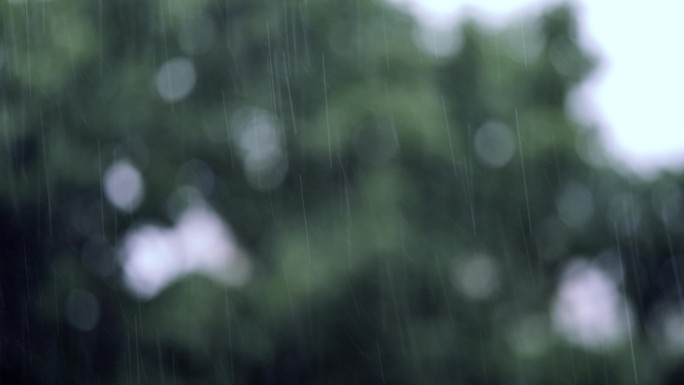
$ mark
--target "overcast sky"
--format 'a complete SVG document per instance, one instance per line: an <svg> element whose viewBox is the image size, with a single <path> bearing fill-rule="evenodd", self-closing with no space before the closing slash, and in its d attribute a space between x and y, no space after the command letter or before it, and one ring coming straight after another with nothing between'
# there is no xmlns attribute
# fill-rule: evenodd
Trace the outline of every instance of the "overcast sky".
<svg viewBox="0 0 684 385"><path fill-rule="evenodd" d="M600 67L581 89L585 104L582 109L601 127L604 145L612 154L635 170L646 173L662 168L678 169L684 167L684 127L683 121L684 99L684 50L682 43L684 24L680 20L683 7L670 0L655 0L648 2L615 2L580 0L571 0L579 12L582 44L600 58ZM487 24L499 26L519 17L537 14L546 7L561 2L557 0L388 0L408 6L422 20L432 25L443 26L454 23L465 15L474 15Z"/></svg>

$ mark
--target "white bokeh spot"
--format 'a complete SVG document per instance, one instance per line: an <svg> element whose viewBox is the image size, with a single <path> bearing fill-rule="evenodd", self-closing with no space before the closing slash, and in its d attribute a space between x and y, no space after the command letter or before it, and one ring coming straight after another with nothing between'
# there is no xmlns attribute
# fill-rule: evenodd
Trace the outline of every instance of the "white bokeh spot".
<svg viewBox="0 0 684 385"><path fill-rule="evenodd" d="M123 211L130 212L135 210L140 204L144 196L144 186L142 177L139 171L133 164L126 160L119 160L112 164L106 171L104 175L104 192L109 202L118 209Z"/></svg>
<svg viewBox="0 0 684 385"><path fill-rule="evenodd" d="M555 330L570 343L590 349L597 350L607 349L618 345L624 341L631 331L629 319L632 313L630 306L611 276L597 266L581 259L572 261L565 269L558 289L551 307L551 316Z"/></svg>
<svg viewBox="0 0 684 385"><path fill-rule="evenodd" d="M170 103L177 102L187 97L194 87L196 83L196 73L194 64L189 59L182 57L178 57L169 60L161 65L155 77L155 82L156 88L160 96L166 101Z"/></svg>
<svg viewBox="0 0 684 385"><path fill-rule="evenodd" d="M230 229L213 210L203 204L195 204L183 211L175 228L167 229L153 225L145 225L128 233L120 250L121 263L123 264L124 280L129 289L138 296L144 298L152 298L173 282L189 274L201 274L228 286L243 286L251 276L251 264L239 248Z"/></svg>
<svg viewBox="0 0 684 385"><path fill-rule="evenodd" d="M502 123L494 121L489 121L479 128L474 135L474 146L475 152L480 161L486 165L493 168L499 168L505 166L510 161L514 154L516 147L515 138L510 128Z"/></svg>

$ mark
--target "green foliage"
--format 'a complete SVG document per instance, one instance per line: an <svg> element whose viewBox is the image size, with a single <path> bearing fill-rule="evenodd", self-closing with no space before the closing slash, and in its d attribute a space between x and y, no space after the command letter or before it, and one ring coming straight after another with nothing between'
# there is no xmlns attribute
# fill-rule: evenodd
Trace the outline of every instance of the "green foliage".
<svg viewBox="0 0 684 385"><path fill-rule="evenodd" d="M0 296L4 315L0 338L14 350L0 362L7 383L117 383L498 384L627 384L644 383L668 383L670 359L646 331L659 303L672 298L677 285L671 280L659 285L664 265L682 247L676 202L666 207L667 199L680 191L678 176L663 176L652 185L588 163L576 152L593 128L584 127L565 111L569 95L591 70L594 60L579 46L572 8L560 7L500 31L488 31L468 20L457 31L463 44L454 55L437 59L421 51L413 39L414 21L395 9L375 0L333 1L39 1L25 0L0 3L0 124L3 162L0 168L0 216L5 224L0 244L9 261ZM83 263L86 246L97 242L103 259L115 260L124 235L148 222L172 224L183 185L192 185L232 227L253 266L253 278L242 288L227 288L199 275L183 278L151 300L139 300L125 288L121 270L101 278ZM612 349L594 351L577 348L554 333L548 310L565 264L579 255L591 258L618 247L625 272L625 290L634 308L633 339ZM274 189L264 189L249 179L232 119L247 109L269 113L284 144L287 173ZM101 179L107 166L125 158L142 172L146 197L138 210L123 214L105 201ZM479 254L488 255L499 271L497 287L479 300L458 291L457 268ZM163 99L156 83L161 64L181 56L193 62L197 81L189 94L177 102ZM71 290L87 288L99 300L100 322L91 332L73 329L64 306ZM559 211L559 198L572 183L587 187L594 212L581 226L570 225ZM481 152L505 153L478 143L478 131L490 123L510 134L511 156L494 167ZM211 26L216 41L196 32L204 24ZM681 268L675 261L664 277L678 277ZM202 184L202 173L212 176L212 188ZM525 33L535 45L521 47Z"/></svg>

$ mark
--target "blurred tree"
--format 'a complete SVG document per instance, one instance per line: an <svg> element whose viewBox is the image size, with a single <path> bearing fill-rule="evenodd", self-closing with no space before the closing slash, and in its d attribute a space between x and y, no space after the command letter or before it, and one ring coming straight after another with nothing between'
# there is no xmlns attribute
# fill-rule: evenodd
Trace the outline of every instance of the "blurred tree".
<svg viewBox="0 0 684 385"><path fill-rule="evenodd" d="M0 279L0 377L2 383L74 383L403 384L426 383L483 384L623 384L676 382L681 356L667 352L652 325L661 319L664 304L681 302L680 278L681 191L678 175L648 183L614 172L593 146L594 128L584 127L567 112L571 93L593 67L593 61L578 44L572 8L564 6L500 31L487 31L471 20L459 28L460 48L448 57L433 57L415 44L413 20L379 1L118 1L114 2L14 0L0 4L0 121L4 164L0 168L0 248L4 256ZM197 195L229 222L252 266L252 279L242 287L223 286L199 274L186 277L150 299L140 299L126 289L120 262L125 237L152 220L170 227ZM615 275L615 284L627 294L620 316L630 333L615 346L593 349L561 337L552 307L567 265L581 256ZM111 189L131 190L141 181L145 196L113 199Z"/></svg>

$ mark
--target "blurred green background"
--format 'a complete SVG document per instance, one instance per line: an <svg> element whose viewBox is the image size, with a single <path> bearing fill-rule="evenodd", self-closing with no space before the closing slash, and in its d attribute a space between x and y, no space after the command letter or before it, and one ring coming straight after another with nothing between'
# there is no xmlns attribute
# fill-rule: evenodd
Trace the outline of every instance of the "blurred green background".
<svg viewBox="0 0 684 385"><path fill-rule="evenodd" d="M0 384L684 384L684 312L680 276L684 276L681 175L663 174L651 181L611 168L597 141L596 127L585 127L567 111L571 93L598 63L579 46L573 8L562 6L496 31L467 20L457 29L459 48L451 54L434 56L420 46L415 21L380 1L128 0L13 0L0 3L0 255ZM521 25L530 40L521 40Z"/></svg>

